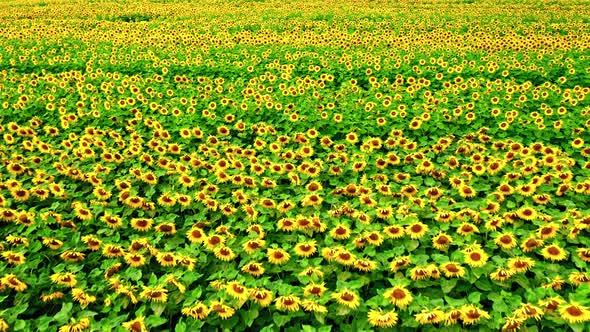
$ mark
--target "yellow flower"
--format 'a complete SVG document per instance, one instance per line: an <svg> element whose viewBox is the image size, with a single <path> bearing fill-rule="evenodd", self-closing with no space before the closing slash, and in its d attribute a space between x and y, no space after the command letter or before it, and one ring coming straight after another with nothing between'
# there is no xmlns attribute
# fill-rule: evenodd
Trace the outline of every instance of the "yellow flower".
<svg viewBox="0 0 590 332"><path fill-rule="evenodd" d="M208 315L210 311L210 310L206 305L201 302L198 302L193 305L189 307L184 307L181 311L182 314L186 316L192 317L192 318L201 320L205 319Z"/></svg>
<svg viewBox="0 0 590 332"><path fill-rule="evenodd" d="M281 296L276 298L275 301L275 306L278 310L285 311L298 311L299 309L299 305L301 302L299 297L292 295L288 295L290 296Z"/></svg>
<svg viewBox="0 0 590 332"><path fill-rule="evenodd" d="M67 272L64 272L60 273L56 273L50 276L50 280L54 283L59 284L70 287L74 287L77 283L76 277L73 273Z"/></svg>
<svg viewBox="0 0 590 332"><path fill-rule="evenodd" d="M148 287L144 286L143 289L144 290L140 293L140 297L148 300L154 302L161 302L163 303L167 301L167 289L166 289L162 287Z"/></svg>
<svg viewBox="0 0 590 332"><path fill-rule="evenodd" d="M260 306L265 307L269 306L272 302L273 298L273 293L267 290L263 289L259 289L255 288L257 289L251 289L250 292L250 298L255 302L260 305Z"/></svg>
<svg viewBox="0 0 590 332"><path fill-rule="evenodd" d="M468 251L463 250L465 262L467 264L471 267L480 267L486 264L487 261L489 257L487 253L486 252L482 250L477 249L466 252Z"/></svg>
<svg viewBox="0 0 590 332"><path fill-rule="evenodd" d="M413 239L419 239L423 237L429 229L428 225L425 224L421 222L416 222L412 224L407 226L406 225L405 231L408 236Z"/></svg>
<svg viewBox="0 0 590 332"><path fill-rule="evenodd" d="M462 314L463 312L462 319L464 324L469 325L477 323L482 319L488 319L490 318L489 314L485 311L476 307L475 306L470 304L471 305L465 305L461 307Z"/></svg>
<svg viewBox="0 0 590 332"><path fill-rule="evenodd" d="M2 253L2 257L8 261L8 263L15 265L19 265L24 264L26 260L25 256L21 253L14 252L10 251L5 251L3 252Z"/></svg>
<svg viewBox="0 0 590 332"><path fill-rule="evenodd" d="M386 298L393 304L400 308L404 308L413 301L413 297L410 291L403 286L397 285L387 290L383 295Z"/></svg>
<svg viewBox="0 0 590 332"><path fill-rule="evenodd" d="M223 261L229 261L233 260L236 256L236 255L232 249L228 247L224 246L219 246L214 249L214 253L217 258Z"/></svg>
<svg viewBox="0 0 590 332"><path fill-rule="evenodd" d="M460 278L464 276L465 274L465 268L462 267L459 263L453 262L448 262L440 265L440 267L443 272L447 278L452 278L456 277Z"/></svg>
<svg viewBox="0 0 590 332"><path fill-rule="evenodd" d="M270 263L275 264L282 264L287 262L290 258L290 257L289 253L284 250L280 249L278 249L268 248L267 253L267 257Z"/></svg>
<svg viewBox="0 0 590 332"><path fill-rule="evenodd" d="M430 324L434 324L439 323L445 320L446 314L441 310L437 308L436 308L432 310L424 309L419 313L414 316L415 320L419 323L423 325Z"/></svg>
<svg viewBox="0 0 590 332"><path fill-rule="evenodd" d="M579 304L573 301L563 304L559 307L558 311L561 317L567 322L571 324L581 323L590 321L590 310L586 307Z"/></svg>
<svg viewBox="0 0 590 332"><path fill-rule="evenodd" d="M134 332L148 332L148 330L146 326L144 321L145 317L143 316L137 316L135 319L127 322L122 323L122 327L129 331Z"/></svg>
<svg viewBox="0 0 590 332"><path fill-rule="evenodd" d="M317 252L316 241L312 240L307 242L301 243L296 244L294 248L295 254L301 257L309 257L316 253Z"/></svg>
<svg viewBox="0 0 590 332"><path fill-rule="evenodd" d="M5 276L0 279L0 284L3 286L7 286L12 289L18 292L21 292L27 289L28 286L23 282L18 279L15 274L6 274Z"/></svg>
<svg viewBox="0 0 590 332"><path fill-rule="evenodd" d="M561 261L567 258L567 252L557 244L550 244L552 245L545 246L541 251L542 256L546 259L548 259L552 261Z"/></svg>
<svg viewBox="0 0 590 332"><path fill-rule="evenodd" d="M396 325L398 321L398 317L397 313L393 310L385 312L381 310L373 310L375 309L369 311L368 316L368 320L370 325L377 327L387 328L392 327Z"/></svg>
<svg viewBox="0 0 590 332"><path fill-rule="evenodd" d="M331 294L331 298L341 305L342 305L354 310L355 309L360 305L360 297L354 292L348 289L344 289L343 291L337 292Z"/></svg>
<svg viewBox="0 0 590 332"><path fill-rule="evenodd" d="M249 295L249 290L245 287L239 283L235 281L233 281L226 284L225 289L227 294L237 299L244 300L248 299Z"/></svg>
<svg viewBox="0 0 590 332"><path fill-rule="evenodd" d="M328 309L324 306L311 299L306 299L301 302L301 305L305 311L310 312L318 313L320 314L324 314L328 312Z"/></svg>

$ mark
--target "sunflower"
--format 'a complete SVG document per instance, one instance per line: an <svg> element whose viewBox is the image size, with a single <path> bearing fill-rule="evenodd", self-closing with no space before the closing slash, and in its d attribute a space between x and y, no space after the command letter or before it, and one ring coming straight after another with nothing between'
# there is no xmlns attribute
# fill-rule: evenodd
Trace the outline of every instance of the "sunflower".
<svg viewBox="0 0 590 332"><path fill-rule="evenodd" d="M522 303L520 306L514 313L517 317L521 317L524 319L534 318L537 321L541 320L541 319L544 314L544 313L543 309L529 303Z"/></svg>
<svg viewBox="0 0 590 332"><path fill-rule="evenodd" d="M355 255L343 248L339 248L336 252L334 258L334 260L338 263L343 265L350 266L354 265L356 259Z"/></svg>
<svg viewBox="0 0 590 332"><path fill-rule="evenodd" d="M519 330L524 323L527 322L525 318L520 317L513 315L515 316L512 316L506 317L504 325L502 327L502 332L515 331Z"/></svg>
<svg viewBox="0 0 590 332"><path fill-rule="evenodd" d="M210 313L210 309L204 303L200 302L196 302L195 304L189 307L184 307L181 311L182 314L186 316L201 320L205 319L209 314Z"/></svg>
<svg viewBox="0 0 590 332"><path fill-rule="evenodd" d="M289 253L284 250L280 249L278 249L268 248L267 253L267 257L270 263L275 264L282 264L287 262L290 258L290 257Z"/></svg>
<svg viewBox="0 0 590 332"><path fill-rule="evenodd" d="M489 319L490 315L486 311L482 310L471 304L467 305L463 305L460 310L462 311L462 320L465 325L469 325L477 323L482 319Z"/></svg>
<svg viewBox="0 0 590 332"><path fill-rule="evenodd" d="M301 302L301 305L305 311L310 312L321 314L324 314L328 312L328 309L324 306L311 299L306 299Z"/></svg>
<svg viewBox="0 0 590 332"><path fill-rule="evenodd" d="M19 265L24 264L26 260L25 256L21 253L14 252L10 251L5 251L3 252L2 253L2 257L7 260L8 263L15 265Z"/></svg>
<svg viewBox="0 0 590 332"><path fill-rule="evenodd" d="M553 313L561 304L565 302L563 299L558 296L554 296L548 298L542 299L538 301L538 304L548 312L549 312Z"/></svg>
<svg viewBox="0 0 590 332"><path fill-rule="evenodd" d="M478 194L477 193L472 187L465 184L461 184L458 188L459 194L461 197L466 198L471 198L476 196Z"/></svg>
<svg viewBox="0 0 590 332"><path fill-rule="evenodd" d="M479 232L479 228L473 224L465 222L458 227L456 232L461 235L464 236L473 235L471 234L477 233Z"/></svg>
<svg viewBox="0 0 590 332"><path fill-rule="evenodd" d="M132 218L130 222L131 226L136 230L141 232L145 232L151 229L151 228L153 224L153 219L149 218Z"/></svg>
<svg viewBox="0 0 590 332"><path fill-rule="evenodd" d="M556 236L557 232L560 227L557 223L549 222L539 227L537 231L537 236L541 239L548 239L552 238Z"/></svg>
<svg viewBox="0 0 590 332"><path fill-rule="evenodd" d="M354 292L348 289L344 289L343 291L337 292L331 294L331 298L335 300L339 304L349 308L353 310L357 308L360 304L360 297Z"/></svg>
<svg viewBox="0 0 590 332"><path fill-rule="evenodd" d="M144 322L145 317L140 315L141 316L138 316L134 319L133 320L122 323L122 327L127 330L133 332L147 332L149 331Z"/></svg>
<svg viewBox="0 0 590 332"><path fill-rule="evenodd" d="M275 306L278 310L285 311L297 311L299 310L299 306L301 302L299 297L292 295L288 295L290 296L281 296L276 298L275 301Z"/></svg>
<svg viewBox="0 0 590 332"><path fill-rule="evenodd" d="M43 295L40 297L43 302L50 302L59 299L63 298L66 295L62 292L58 292L55 292L48 294Z"/></svg>
<svg viewBox="0 0 590 332"><path fill-rule="evenodd" d="M521 248L524 253L533 251L544 244L543 240L536 239L534 235L530 235L527 239L523 240L522 245L521 243Z"/></svg>
<svg viewBox="0 0 590 332"><path fill-rule="evenodd" d="M448 262L440 265L440 267L443 272L447 278L456 278L454 277L460 278L464 276L465 274L465 268L462 267L459 263L455 262Z"/></svg>
<svg viewBox="0 0 590 332"><path fill-rule="evenodd" d="M128 196L124 201L125 204L133 208L139 208L143 207L144 203L145 203L145 199L141 197L137 196Z"/></svg>
<svg viewBox="0 0 590 332"><path fill-rule="evenodd" d="M392 327L396 325L398 321L398 316L393 309L384 313L381 309L379 310L375 310L373 309L368 312L368 320L370 325L372 326L386 328Z"/></svg>
<svg viewBox="0 0 590 332"><path fill-rule="evenodd" d="M571 324L574 324L588 322L590 321L590 310L586 307L581 305L573 301L568 302L570 303L564 303L559 306L558 312L562 319Z"/></svg>
<svg viewBox="0 0 590 332"><path fill-rule="evenodd" d="M517 242L512 232L507 232L503 233L500 233L500 234L496 236L495 241L494 239L495 244L505 249L511 249L517 245Z"/></svg>
<svg viewBox="0 0 590 332"><path fill-rule="evenodd" d="M373 271L377 269L377 262L367 259L358 259L354 261L354 267L363 272L368 272Z"/></svg>
<svg viewBox="0 0 590 332"><path fill-rule="evenodd" d="M324 283L318 284L316 284L312 282L303 288L304 292L304 296L314 296L319 297L323 295L327 289L324 285L326 285Z"/></svg>
<svg viewBox="0 0 590 332"><path fill-rule="evenodd" d="M555 244L548 245L544 247L541 251L542 256L546 259L548 259L552 261L561 261L567 258L567 252L562 248L558 245L554 243Z"/></svg>
<svg viewBox="0 0 590 332"><path fill-rule="evenodd" d="M470 251L463 250L465 263L469 265L471 267L480 267L485 265L489 257L487 253L484 251L480 249L476 249L474 250L468 250Z"/></svg>
<svg viewBox="0 0 590 332"><path fill-rule="evenodd" d="M226 284L225 289L226 293L230 296L237 299L242 300L247 300L249 296L249 290L245 287L239 283L235 281L233 281Z"/></svg>
<svg viewBox="0 0 590 332"><path fill-rule="evenodd" d="M585 262L590 263L590 248L578 248L576 251L578 256L581 260Z"/></svg>
<svg viewBox="0 0 590 332"><path fill-rule="evenodd" d="M58 273L55 273L50 276L50 280L54 283L62 285L69 287L74 287L77 283L76 277L75 274L68 272L62 272Z"/></svg>
<svg viewBox="0 0 590 332"><path fill-rule="evenodd" d="M157 252L156 257L156 259L160 265L165 267L168 266L176 266L178 262L178 260L175 254L171 252Z"/></svg>
<svg viewBox="0 0 590 332"><path fill-rule="evenodd" d="M351 234L351 231L349 227L343 224L339 224L335 226L335 228L330 231L330 236L335 239L338 240L344 240L349 238Z"/></svg>
<svg viewBox="0 0 590 332"><path fill-rule="evenodd" d="M258 277L264 274L265 270L262 265L262 264L255 262L251 262L244 265L241 269L241 271L249 274L255 277Z"/></svg>
<svg viewBox="0 0 590 332"><path fill-rule="evenodd" d="M411 293L408 289L401 285L397 285L389 289L382 295L387 299L393 304L402 309L406 307L410 303L413 301L413 297Z"/></svg>
<svg viewBox="0 0 590 332"><path fill-rule="evenodd" d="M109 228L113 228L114 229L121 227L123 225L122 220L119 216L113 215L106 213L99 219L103 222L106 223Z"/></svg>
<svg viewBox="0 0 590 332"><path fill-rule="evenodd" d="M392 207L388 206L389 207L381 207L376 209L377 217L377 218L387 220L393 217L394 213L392 212L394 212Z"/></svg>
<svg viewBox="0 0 590 332"><path fill-rule="evenodd" d="M294 248L295 254L301 257L309 257L313 255L317 252L317 246L316 241L312 240L307 242L301 243L296 244Z"/></svg>
<svg viewBox="0 0 590 332"><path fill-rule="evenodd" d="M389 267L392 272L396 272L400 269L409 266L411 262L411 260L410 256L399 256L401 257L397 257L391 262L390 263Z"/></svg>
<svg viewBox="0 0 590 332"><path fill-rule="evenodd" d="M120 257L124 257L125 253L122 247L118 245L110 244L108 244L104 246L102 250L102 254L106 257L111 258Z"/></svg>
<svg viewBox="0 0 590 332"><path fill-rule="evenodd" d="M165 222L160 224L155 227L156 232L161 233L167 235L172 235L176 233L176 227L174 223L169 222Z"/></svg>
<svg viewBox="0 0 590 332"><path fill-rule="evenodd" d="M249 240L242 244L242 247L246 253L250 255L254 253L258 250L265 246L266 242L266 241L258 239L254 240Z"/></svg>
<svg viewBox="0 0 590 332"><path fill-rule="evenodd" d="M251 299L256 303L263 307L267 307L268 306L272 303L273 297L273 293L265 289L261 289L255 288L254 289L250 289L249 293L250 299Z"/></svg>
<svg viewBox="0 0 590 332"><path fill-rule="evenodd" d="M510 270L511 271L516 273L523 272L523 273L529 270L533 267L535 266L535 261L529 257L514 257L509 259L508 258L507 265Z"/></svg>
<svg viewBox="0 0 590 332"><path fill-rule="evenodd" d="M585 283L590 283L590 274L586 272L574 271L568 276L568 280L575 286L579 286Z"/></svg>
<svg viewBox="0 0 590 332"><path fill-rule="evenodd" d="M419 239L423 237L429 229L428 225L425 224L421 222L416 222L412 224L407 226L406 226L405 230L406 234L410 236L411 239Z"/></svg>
<svg viewBox="0 0 590 332"><path fill-rule="evenodd" d="M419 323L423 325L428 324L434 324L439 323L445 320L446 316L445 312L437 308L435 308L431 310L427 309L423 309L420 313L414 315L415 320Z"/></svg>
<svg viewBox="0 0 590 332"><path fill-rule="evenodd" d="M186 235L188 239L191 243L196 243L200 244L204 243L207 238L206 234L205 233L202 229L195 227L194 227L187 231Z"/></svg>
<svg viewBox="0 0 590 332"><path fill-rule="evenodd" d="M530 207L522 207L516 211L517 216L521 219L529 221L531 221L537 218L538 217L538 213L537 212L534 208Z"/></svg>
<svg viewBox="0 0 590 332"><path fill-rule="evenodd" d="M205 246L210 250L214 250L216 248L220 246L224 246L226 241L225 237L215 234L213 235L207 236L207 237L204 241Z"/></svg>
<svg viewBox="0 0 590 332"><path fill-rule="evenodd" d="M83 308L96 301L96 297L92 295L87 294L83 289L79 288L73 288L71 291L72 298L82 306Z"/></svg>
<svg viewBox="0 0 590 332"><path fill-rule="evenodd" d="M432 239L433 247L439 250L444 250L453 242L452 237L441 231L436 236L432 237Z"/></svg>
<svg viewBox="0 0 590 332"><path fill-rule="evenodd" d="M144 286L143 289L144 290L140 293L140 297L153 302L161 302L163 303L167 301L167 294L168 290L166 288L160 287L148 287Z"/></svg>
<svg viewBox="0 0 590 332"><path fill-rule="evenodd" d="M27 289L28 287L25 283L20 280L13 274L6 274L4 277L0 278L0 286L7 286L12 289L18 292L21 292Z"/></svg>
<svg viewBox="0 0 590 332"><path fill-rule="evenodd" d="M236 256L236 255L232 249L228 247L224 246L219 246L214 249L214 253L217 258L223 261L227 262L233 260Z"/></svg>

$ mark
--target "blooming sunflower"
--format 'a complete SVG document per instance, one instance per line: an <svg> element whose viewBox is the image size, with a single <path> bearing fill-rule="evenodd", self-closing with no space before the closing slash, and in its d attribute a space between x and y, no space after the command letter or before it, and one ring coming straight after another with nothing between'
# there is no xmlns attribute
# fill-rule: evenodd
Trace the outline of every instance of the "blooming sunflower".
<svg viewBox="0 0 590 332"><path fill-rule="evenodd" d="M144 290L140 293L140 297L153 302L161 302L163 303L167 301L167 294L168 290L162 287L148 287L144 286L143 289Z"/></svg>
<svg viewBox="0 0 590 332"><path fill-rule="evenodd" d="M467 251L463 250L465 263L469 265L471 267L480 267L486 264L487 261L489 257L487 253L484 251L480 249L474 249L476 250L471 250L467 252Z"/></svg>
<svg viewBox="0 0 590 332"><path fill-rule="evenodd" d="M275 306L278 310L285 311L297 311L299 310L299 306L301 302L299 297L292 295L288 295L290 296L280 296L275 299Z"/></svg>
<svg viewBox="0 0 590 332"><path fill-rule="evenodd" d="M453 242L452 237L441 231L436 236L432 237L432 239L433 247L439 250L444 250Z"/></svg>
<svg viewBox="0 0 590 332"><path fill-rule="evenodd" d="M413 297L411 293L408 289L401 285L397 285L387 290L383 295L387 299L393 304L400 308L404 308L413 301Z"/></svg>
<svg viewBox="0 0 590 332"><path fill-rule="evenodd" d="M548 259L552 261L561 261L567 258L567 252L562 248L558 245L554 243L555 244L548 245L544 247L541 251L542 256L546 259Z"/></svg>
<svg viewBox="0 0 590 332"><path fill-rule="evenodd" d="M393 310L388 311L384 313L381 309L379 310L375 310L373 309L368 312L368 320L370 325L372 326L386 328L392 327L396 325L398 321L398 317L397 313Z"/></svg>
<svg viewBox="0 0 590 332"><path fill-rule="evenodd" d="M581 305L573 301L568 302L570 303L564 303L559 306L558 312L561 318L567 322L571 324L581 323L590 321L590 310L586 307Z"/></svg>
<svg viewBox="0 0 590 332"><path fill-rule="evenodd" d="M459 263L455 262L448 262L440 265L440 267L444 274L447 278L460 278L464 276L465 274L465 268L462 267Z"/></svg>
<svg viewBox="0 0 590 332"><path fill-rule="evenodd" d="M193 305L189 307L184 307L181 311L182 314L186 316L201 320L205 319L209 314L210 310L205 304L201 302L198 302Z"/></svg>
<svg viewBox="0 0 590 332"><path fill-rule="evenodd" d="M445 312L437 308L435 308L431 310L427 309L423 309L421 312L414 315L415 320L419 323L423 325L430 324L434 324L442 322L445 318L446 316Z"/></svg>
<svg viewBox="0 0 590 332"><path fill-rule="evenodd" d="M357 308L360 304L360 297L354 292L348 289L344 289L343 291L337 292L331 294L331 298L335 300L339 304L347 307L353 310Z"/></svg>
<svg viewBox="0 0 590 332"><path fill-rule="evenodd" d="M287 262L290 258L290 257L289 253L284 250L280 249L267 248L267 257L270 263L275 264L282 264Z"/></svg>
<svg viewBox="0 0 590 332"><path fill-rule="evenodd" d="M273 298L273 294L271 291L264 289L260 289L256 288L250 290L250 298L256 303L263 307L268 307L272 302Z"/></svg>
<svg viewBox="0 0 590 332"><path fill-rule="evenodd" d="M482 319L489 319L490 315L485 311L475 306L470 304L471 305L465 305L461 307L463 324L467 325L476 324Z"/></svg>
<svg viewBox="0 0 590 332"><path fill-rule="evenodd" d="M423 237L429 229L428 225L425 224L421 222L416 222L412 224L407 226L406 225L405 231L408 236L412 239L419 239Z"/></svg>

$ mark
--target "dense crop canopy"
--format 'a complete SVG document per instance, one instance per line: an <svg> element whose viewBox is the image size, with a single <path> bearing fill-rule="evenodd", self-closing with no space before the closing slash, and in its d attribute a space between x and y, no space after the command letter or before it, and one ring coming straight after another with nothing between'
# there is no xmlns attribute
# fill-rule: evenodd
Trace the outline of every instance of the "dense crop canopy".
<svg viewBox="0 0 590 332"><path fill-rule="evenodd" d="M590 113L589 8L585 1L299 1L288 1L102 2L14 1L0 3L0 331L181 331L214 330L358 331L382 328L417 330L517 330L523 327L581 331L590 324Z"/></svg>

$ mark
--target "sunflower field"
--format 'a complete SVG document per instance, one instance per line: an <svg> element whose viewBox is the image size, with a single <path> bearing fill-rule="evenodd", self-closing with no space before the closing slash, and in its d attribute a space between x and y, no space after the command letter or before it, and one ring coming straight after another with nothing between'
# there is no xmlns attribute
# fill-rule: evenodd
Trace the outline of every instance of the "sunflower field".
<svg viewBox="0 0 590 332"><path fill-rule="evenodd" d="M590 331L590 96L590 4L584 0L193 0L8 0L0 2L0 331L318 331Z"/></svg>

